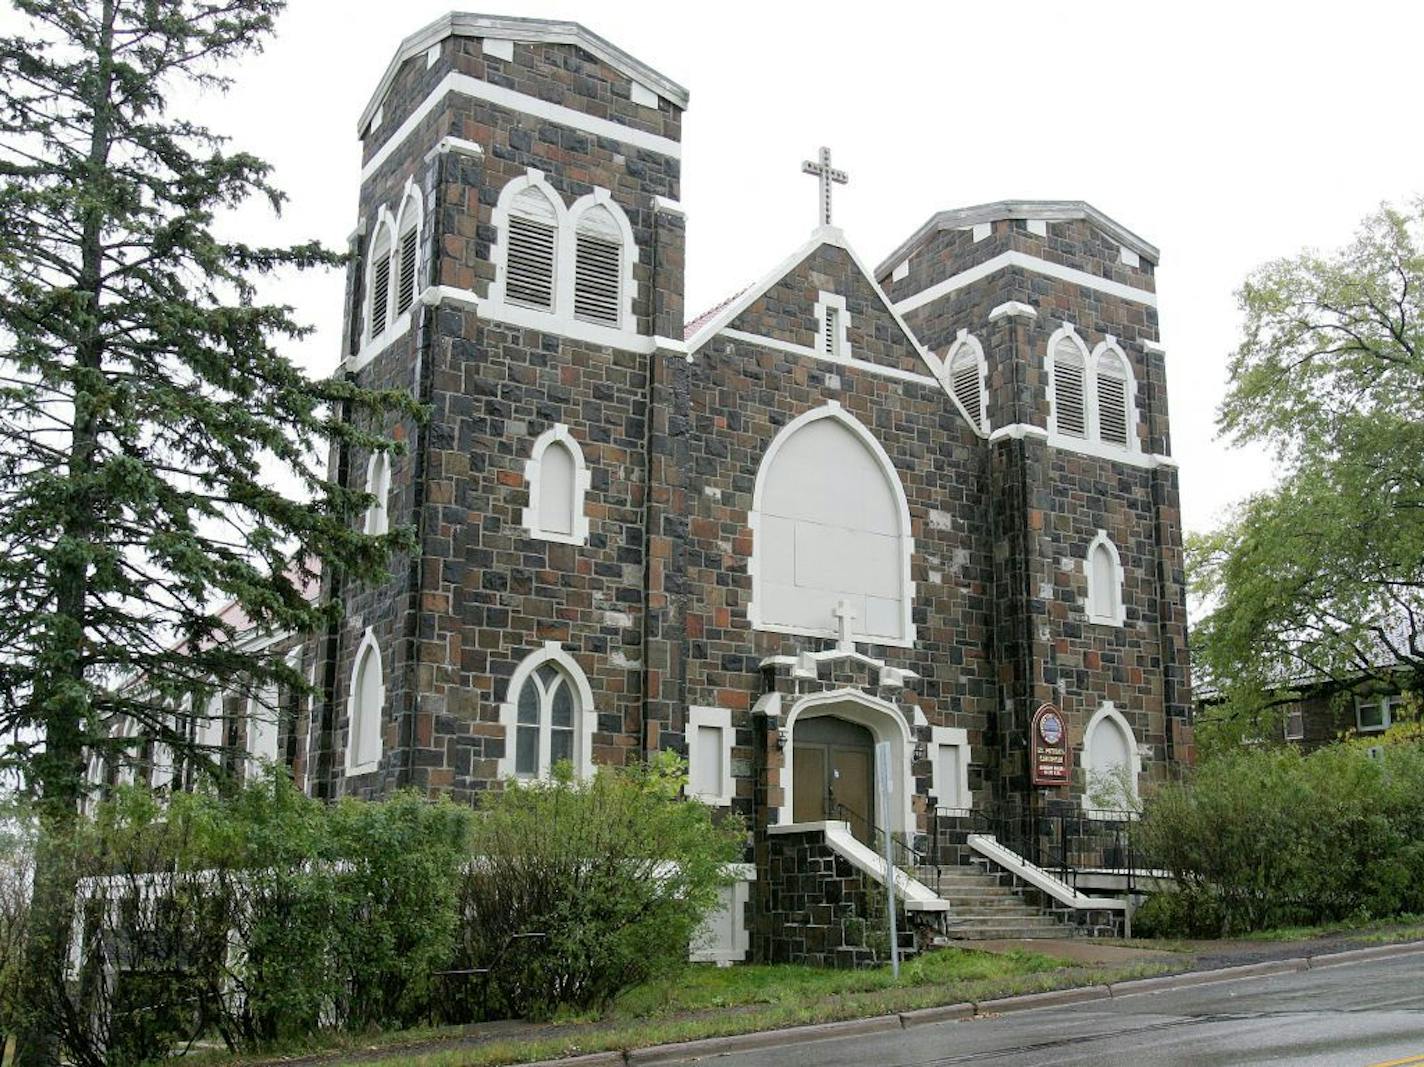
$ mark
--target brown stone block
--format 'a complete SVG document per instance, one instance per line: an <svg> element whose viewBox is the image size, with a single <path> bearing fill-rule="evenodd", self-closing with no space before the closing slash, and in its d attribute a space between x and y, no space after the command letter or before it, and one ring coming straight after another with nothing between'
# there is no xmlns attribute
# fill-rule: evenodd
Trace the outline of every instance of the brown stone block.
<svg viewBox="0 0 1424 1067"><path fill-rule="evenodd" d="M522 473L510 470L501 470L497 472L496 479L498 483L503 486L517 488L524 486L524 479Z"/></svg>

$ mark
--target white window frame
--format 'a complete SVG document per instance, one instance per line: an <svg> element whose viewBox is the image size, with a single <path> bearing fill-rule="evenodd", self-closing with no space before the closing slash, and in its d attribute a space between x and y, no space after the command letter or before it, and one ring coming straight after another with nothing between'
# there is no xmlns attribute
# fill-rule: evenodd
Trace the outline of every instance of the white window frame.
<svg viewBox="0 0 1424 1067"><path fill-rule="evenodd" d="M970 414L963 406L954 388L954 364L967 354L972 354L978 369L980 419L976 426L986 434L991 429L988 411L987 364L982 345L977 338L966 329L959 329L955 340L946 354L943 363L943 379L946 390L967 421L974 425L974 421Z"/></svg>
<svg viewBox="0 0 1424 1067"><path fill-rule="evenodd" d="M365 491L377 499L367 507L363 523L363 532L368 535L383 535L389 531L389 497L392 483L390 455L389 451L373 451L368 459Z"/></svg>
<svg viewBox="0 0 1424 1067"><path fill-rule="evenodd" d="M1394 722L1394 710L1402 704L1404 698L1399 694L1373 694L1365 697L1356 696L1354 700L1356 723L1356 732L1364 734L1374 734L1386 732ZM1361 716L1361 708L1375 705L1380 706L1381 724L1368 726L1363 724Z"/></svg>
<svg viewBox="0 0 1424 1067"><path fill-rule="evenodd" d="M578 323L600 329L627 330L633 322L633 307L637 289L634 266L638 259L638 249L629 220L623 210L613 199L609 190L601 187L575 201L568 210L567 235L561 235L560 245L556 250L560 263L556 280L556 312L574 320L578 229L583 215L599 206L606 209L615 222L621 236L619 316L616 324L606 324L577 319Z"/></svg>
<svg viewBox="0 0 1424 1067"><path fill-rule="evenodd" d="M1071 323L1066 322L1049 337L1045 357L1045 369L1047 374L1049 403L1048 430L1050 444L1080 449L1092 444L1094 437L1094 399L1095 381L1093 362L1090 351ZM1077 349L1082 360L1083 372L1084 438L1061 434L1058 428L1057 370L1057 348L1063 340L1070 341Z"/></svg>
<svg viewBox="0 0 1424 1067"><path fill-rule="evenodd" d="M943 727L932 727L930 746L932 791L940 807L961 810L972 810L974 806L973 796L969 788L969 770L971 750L966 729L961 728ZM960 804L945 804L947 783L942 781L941 775L940 750L951 747L959 750L958 769L958 781L952 784Z"/></svg>
<svg viewBox="0 0 1424 1067"><path fill-rule="evenodd" d="M539 540L576 545L586 545L590 534L590 523L586 513L586 495L591 483L591 473L587 467L581 447L565 424L556 424L535 439L530 458L525 464L524 473L530 501L522 515L522 523L530 536ZM543 458L546 451L555 441L570 450L574 462L573 499L573 533L569 534L544 529L540 515L540 500Z"/></svg>
<svg viewBox="0 0 1424 1067"><path fill-rule="evenodd" d="M1287 710L1283 727L1284 739L1288 741L1300 741L1305 739L1305 712L1303 706L1297 705L1293 708ZM1299 732L1292 732L1291 724L1293 719L1299 719Z"/></svg>
<svg viewBox="0 0 1424 1067"><path fill-rule="evenodd" d="M518 724L518 702L523 686L532 680L533 673L546 663L552 663L563 672L566 684L572 686L577 699L573 765L576 776L585 780L593 775L592 745L598 716L592 689L584 672L577 662L558 642L548 641L539 649L531 653L516 667L506 687L506 696L499 708L499 720L505 731L505 754L498 761L497 774L502 778L530 781L516 774L516 732ZM548 768L543 765L544 754L541 750L538 779L547 778Z"/></svg>
<svg viewBox="0 0 1424 1067"><path fill-rule="evenodd" d="M372 628L367 627L354 657L348 687L347 741L345 747L345 768L347 776L355 776L376 771L384 752L384 716L387 694L384 665L379 645L374 636ZM358 683L361 665L367 654L373 655L379 675L379 698L375 710L366 709L366 713L374 718L371 731L371 745L374 751L358 763L358 756L365 754L357 751L359 699Z"/></svg>
<svg viewBox="0 0 1424 1067"><path fill-rule="evenodd" d="M391 290L388 305L393 325L399 324L402 319L408 320L413 315L421 300L422 251L423 233L423 197L412 179L408 179L393 226L392 269L390 283ZM402 239L406 230L412 228L415 232L415 255L411 305L403 312L397 310L401 261Z"/></svg>
<svg viewBox="0 0 1424 1067"><path fill-rule="evenodd" d="M828 359L837 362L850 362L853 356L849 338L849 330L851 319L844 295L819 290L814 310L817 327L816 343L813 347ZM825 332L826 317L832 310L837 313L835 333L833 338L834 350L828 352L825 348Z"/></svg>
<svg viewBox="0 0 1424 1067"><path fill-rule="evenodd" d="M1111 720L1125 733L1131 767L1131 795L1127 800L1134 804L1140 799L1141 756L1135 732L1126 718L1115 706L1113 701L1103 701L1084 729L1081 751L1084 785L1081 801L1085 813L1091 818L1116 819L1119 813L1094 807L1090 799L1092 770L1090 756L1092 742L1096 731L1105 720Z"/></svg>
<svg viewBox="0 0 1424 1067"><path fill-rule="evenodd" d="M1087 549L1083 564L1087 587L1087 597L1084 609L1089 623L1120 627L1125 626L1124 583L1124 573L1118 548L1105 530L1099 529ZM1112 563L1112 613L1108 615L1098 614L1095 610L1096 598L1094 558L1098 547L1106 547Z"/></svg>
<svg viewBox="0 0 1424 1067"><path fill-rule="evenodd" d="M731 767L732 755L735 739L730 709L705 706L690 706L688 715L687 732L689 777L688 794L712 806L730 806L735 796L735 782ZM696 760L695 750L702 727L717 728L720 732L722 779L717 793L692 793L691 772Z"/></svg>
<svg viewBox="0 0 1424 1067"><path fill-rule="evenodd" d="M1107 335L1093 350L1088 365L1092 395L1090 430L1090 439L1100 448L1119 455L1124 453L1133 454L1140 452L1137 428L1136 383L1131 361L1118 343L1115 335ZM1102 441L1098 391L1098 367L1110 354L1119 358L1125 379L1125 392L1127 440L1126 447Z"/></svg>
<svg viewBox="0 0 1424 1067"><path fill-rule="evenodd" d="M502 189L491 217L495 236L492 254L496 275L489 289L490 302L503 308L526 312L551 328L561 313L562 293L567 275L573 261L567 250L570 235L568 209L558 191L546 180L543 171L530 167L524 175L511 179ZM555 218L554 276L551 280L553 307L547 310L525 305L510 305L506 296L509 222L517 197L528 189L537 189L552 205Z"/></svg>
<svg viewBox="0 0 1424 1067"><path fill-rule="evenodd" d="M364 346L383 346L389 342L391 335L391 274L387 276L385 314L381 322L381 331L377 333L374 312L375 303L378 251L384 238L386 242L384 257L392 261L395 254L397 237L393 218L383 204L377 211L377 217L367 249L365 265L365 290L363 302Z"/></svg>

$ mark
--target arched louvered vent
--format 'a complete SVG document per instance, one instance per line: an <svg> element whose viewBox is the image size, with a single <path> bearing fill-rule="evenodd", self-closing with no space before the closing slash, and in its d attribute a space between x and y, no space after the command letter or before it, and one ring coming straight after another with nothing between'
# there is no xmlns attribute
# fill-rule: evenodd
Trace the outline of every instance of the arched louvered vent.
<svg viewBox="0 0 1424 1067"><path fill-rule="evenodd" d="M415 222L413 218L401 236L399 250L395 313L399 315L408 311L414 301L417 267L418 237Z"/></svg>
<svg viewBox="0 0 1424 1067"><path fill-rule="evenodd" d="M605 207L597 206L583 213L577 223L574 299L575 318L604 325L616 326L620 324L624 249L622 232L612 215Z"/></svg>
<svg viewBox="0 0 1424 1067"><path fill-rule="evenodd" d="M373 248L370 265L370 319L368 333L371 338L379 337L388 326L391 265L391 249L389 231L383 228Z"/></svg>
<svg viewBox="0 0 1424 1067"><path fill-rule="evenodd" d="M952 391L976 427L983 425L982 376L977 354L968 344L961 344L951 362L950 374Z"/></svg>
<svg viewBox="0 0 1424 1067"><path fill-rule="evenodd" d="M509 302L551 311L554 305L557 232L557 217L553 206L541 191L531 188L518 194L511 206L508 221L505 296Z"/></svg>
<svg viewBox="0 0 1424 1067"><path fill-rule="evenodd" d="M1081 352L1071 340L1065 338L1056 345L1053 363L1054 410L1057 432L1065 437L1087 438L1086 398L1085 391L1085 362Z"/></svg>
<svg viewBox="0 0 1424 1067"><path fill-rule="evenodd" d="M1129 415L1127 389L1127 373L1120 356L1111 351L1105 351L1099 358L1096 377L1099 435L1103 442L1127 448L1129 442Z"/></svg>

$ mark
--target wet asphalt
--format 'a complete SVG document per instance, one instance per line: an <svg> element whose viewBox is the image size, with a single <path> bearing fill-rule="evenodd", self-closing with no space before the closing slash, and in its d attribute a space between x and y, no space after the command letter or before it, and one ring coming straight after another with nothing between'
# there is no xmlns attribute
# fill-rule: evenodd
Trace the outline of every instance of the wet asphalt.
<svg viewBox="0 0 1424 1067"><path fill-rule="evenodd" d="M1140 1067L1288 1064L1303 1067L1387 1067L1424 1066L1424 953L1403 957L1015 1013L878 1034L825 1040L715 1058L716 1067L938 1067L942 1065L1080 1065Z"/></svg>

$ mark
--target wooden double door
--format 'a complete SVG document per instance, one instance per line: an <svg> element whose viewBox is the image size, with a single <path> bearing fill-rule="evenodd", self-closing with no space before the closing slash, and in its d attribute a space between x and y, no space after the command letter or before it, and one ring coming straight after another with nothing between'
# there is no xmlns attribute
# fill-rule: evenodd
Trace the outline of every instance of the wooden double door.
<svg viewBox="0 0 1424 1067"><path fill-rule="evenodd" d="M873 829L875 822L874 741L869 729L835 716L828 715L795 721L792 740L792 817L796 823L838 819L848 822L855 837L874 848Z"/></svg>

